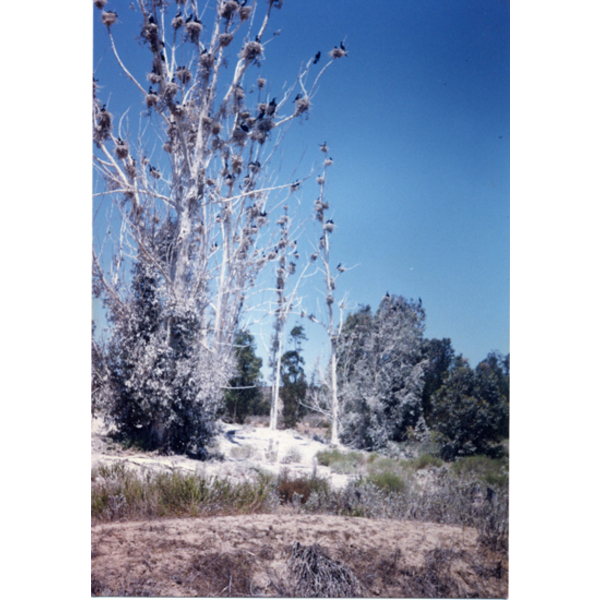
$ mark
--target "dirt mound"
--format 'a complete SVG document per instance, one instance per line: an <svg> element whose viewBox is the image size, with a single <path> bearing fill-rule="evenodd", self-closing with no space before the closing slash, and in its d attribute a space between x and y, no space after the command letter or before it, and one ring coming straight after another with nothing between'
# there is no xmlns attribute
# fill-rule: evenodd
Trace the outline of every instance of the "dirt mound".
<svg viewBox="0 0 600 600"><path fill-rule="evenodd" d="M477 597L498 598L507 596L507 571L502 557L479 545L477 533L474 529L428 523L389 521L335 516L313 515L254 514L245 516L175 519L95 525L92 529L92 595L141 596L285 596L293 594L300 584L310 590L310 569L302 571L302 581L298 580L298 568L294 569L294 551L312 546L313 562L322 556L358 583L365 596L400 597ZM324 573L322 566L313 572ZM319 552L313 551L318 543Z"/></svg>

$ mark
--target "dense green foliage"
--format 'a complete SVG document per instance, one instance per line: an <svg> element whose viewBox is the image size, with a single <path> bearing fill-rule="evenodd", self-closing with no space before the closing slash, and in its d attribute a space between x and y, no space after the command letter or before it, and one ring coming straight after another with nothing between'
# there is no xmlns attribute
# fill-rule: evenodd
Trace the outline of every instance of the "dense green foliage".
<svg viewBox="0 0 600 600"><path fill-rule="evenodd" d="M104 394L107 399L105 404L107 415L115 424L122 437L145 448L187 453L193 456L202 456L204 446L212 439L218 403L216 399L216 381L206 375L211 356L190 342L198 332L199 325L193 311L171 310L160 302L159 277L153 268L142 262L134 265L131 297L120 311L112 315L113 332L102 361L105 371Z"/></svg>
<svg viewBox="0 0 600 600"><path fill-rule="evenodd" d="M498 378L486 364L482 363L474 370L467 366L461 366L452 372L438 391L433 396L432 425L441 435L441 456L445 459L453 459L457 457L478 454L484 454L492 456L501 455L502 449L499 442L508 435L508 404L505 397L500 392Z"/></svg>
<svg viewBox="0 0 600 600"><path fill-rule="evenodd" d="M257 414L261 412L261 402L262 398L260 384L260 370L262 366L262 359L256 356L256 346L253 335L246 331L242 331L237 334L235 342L236 376L229 381L229 388L225 394L224 409L226 418L237 423L243 423L249 414Z"/></svg>
<svg viewBox="0 0 600 600"><path fill-rule="evenodd" d="M291 331L290 336L294 345L294 349L285 352L282 357L281 364L281 380L282 386L280 390L280 396L283 402L283 423L285 428L294 428L298 420L303 414L303 410L301 404L305 399L308 386L303 367L305 361L301 354L301 342L306 339L303 326L295 326Z"/></svg>

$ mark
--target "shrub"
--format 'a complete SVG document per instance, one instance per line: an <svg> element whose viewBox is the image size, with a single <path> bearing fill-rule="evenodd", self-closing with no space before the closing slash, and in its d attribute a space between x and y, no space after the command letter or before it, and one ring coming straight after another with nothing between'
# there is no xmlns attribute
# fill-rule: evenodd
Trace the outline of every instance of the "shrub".
<svg viewBox="0 0 600 600"><path fill-rule="evenodd" d="M503 451L500 442L508 427L508 406L505 398L500 394L496 378L489 370L481 369L474 371L466 365L455 370L433 397L432 423L440 435L441 448L440 453L443 460L452 460L458 457L479 454L485 454L493 457L501 455Z"/></svg>
<svg viewBox="0 0 600 600"><path fill-rule="evenodd" d="M375 485L381 489L388 492L404 492L406 489L406 482L401 476L395 473L387 471L382 472L369 475L367 481Z"/></svg>

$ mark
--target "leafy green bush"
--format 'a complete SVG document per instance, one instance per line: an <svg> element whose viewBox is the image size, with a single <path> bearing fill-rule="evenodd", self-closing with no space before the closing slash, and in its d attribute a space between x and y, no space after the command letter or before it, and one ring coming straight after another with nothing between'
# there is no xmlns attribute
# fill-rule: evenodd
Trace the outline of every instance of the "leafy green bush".
<svg viewBox="0 0 600 600"><path fill-rule="evenodd" d="M508 429L508 405L505 397L500 394L497 378L489 369L478 368L474 371L467 366L462 366L454 371L439 390L433 395L432 425L440 434L441 449L440 453L443 460L453 460L458 457L483 454L493 457L501 456L503 452L500 442Z"/></svg>
<svg viewBox="0 0 600 600"><path fill-rule="evenodd" d="M406 482L401 476L396 473L387 471L372 474L367 477L366 481L371 483L385 491L400 493L406 491Z"/></svg>
<svg viewBox="0 0 600 600"><path fill-rule="evenodd" d="M505 487L508 483L508 463L506 459L495 459L482 455L476 455L457 459L452 465L452 470L458 477L467 478L478 479L490 486L497 487Z"/></svg>

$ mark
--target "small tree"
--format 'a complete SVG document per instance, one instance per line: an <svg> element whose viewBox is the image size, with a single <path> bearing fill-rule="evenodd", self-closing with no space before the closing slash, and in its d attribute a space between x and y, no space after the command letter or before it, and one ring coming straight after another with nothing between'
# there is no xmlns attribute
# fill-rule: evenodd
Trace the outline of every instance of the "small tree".
<svg viewBox="0 0 600 600"><path fill-rule="evenodd" d="M228 418L237 423L243 423L249 414L256 414L260 402L262 398L260 384L260 370L262 366L262 358L256 356L256 345L253 336L245 330L238 333L235 341L236 375L229 383L229 388L225 394L225 412Z"/></svg>
<svg viewBox="0 0 600 600"><path fill-rule="evenodd" d="M307 388L307 383L303 366L305 361L301 354L301 342L306 339L303 326L295 326L290 333L290 337L294 344L294 349L284 353L281 361L282 367L282 382L281 397L283 401L283 423L285 428L294 428L296 425L301 413L301 408L306 396Z"/></svg>
<svg viewBox="0 0 600 600"><path fill-rule="evenodd" d="M445 380L448 376L454 359L454 350L448 337L440 340L437 339L425 340L423 346L423 353L428 362L425 371L425 378L423 392L423 416L428 423L431 411L431 399L433 395L442 385Z"/></svg>

